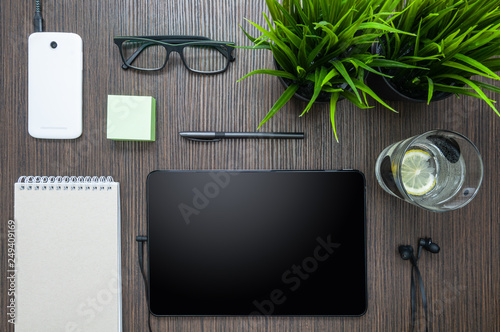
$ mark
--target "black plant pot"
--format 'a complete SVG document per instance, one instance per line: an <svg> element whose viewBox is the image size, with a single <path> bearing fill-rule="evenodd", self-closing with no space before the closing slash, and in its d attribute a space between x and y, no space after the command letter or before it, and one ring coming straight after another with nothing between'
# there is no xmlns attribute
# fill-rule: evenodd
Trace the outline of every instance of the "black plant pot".
<svg viewBox="0 0 500 332"><path fill-rule="evenodd" d="M409 91L404 91L402 87L398 86L389 78L369 72L368 73L365 80L367 85L381 98L388 101L402 101L422 103L427 103L427 91L417 91L413 92ZM453 93L437 91L434 91L431 101L439 101L447 98L453 95ZM381 43L374 43L372 46L372 54L379 54L383 55L382 47ZM376 70L380 72L384 72L382 68L377 67ZM397 67L393 69L397 72Z"/></svg>
<svg viewBox="0 0 500 332"><path fill-rule="evenodd" d="M428 98L414 95L406 94L397 89L395 85L391 83L390 79L383 76L372 73L368 73L366 77L366 83L378 96L384 100L391 101L403 101L421 103L427 103L427 99ZM453 95L452 93L437 91L435 91L431 100L432 102L437 101L445 99ZM377 68L377 71L381 71L381 68Z"/></svg>

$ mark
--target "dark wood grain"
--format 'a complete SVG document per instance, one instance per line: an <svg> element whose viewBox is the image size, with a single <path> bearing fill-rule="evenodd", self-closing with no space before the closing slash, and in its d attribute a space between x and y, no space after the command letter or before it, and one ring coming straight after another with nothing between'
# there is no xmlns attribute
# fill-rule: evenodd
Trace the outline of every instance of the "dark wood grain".
<svg viewBox="0 0 500 332"><path fill-rule="evenodd" d="M203 76L189 73L174 54L162 72L146 73L121 70L118 51L113 43L113 37L121 35L194 34L248 45L238 24L255 33L244 18L264 24L265 1L197 0L105 1L45 0L43 11L46 31L77 32L84 40L84 134L79 139L62 141L33 139L27 133L27 39L32 30L34 1L14 1L0 0L1 41L0 92L0 203L1 256L0 261L0 330L13 331L6 317L7 291L6 271L7 261L7 221L13 217L13 184L20 175L111 175L121 183L123 307L124 331L146 331L147 314L144 289L137 262L135 236L146 232L145 180L149 172L158 169L360 169L367 177L367 229L368 311L364 316L356 318L288 318L280 317L152 318L153 331L407 331L411 322L409 294L411 264L400 259L396 247L401 244L416 245L419 237L430 236L443 249L437 256L426 252L420 262L429 302L430 324L432 331L500 331L500 325L500 210L500 148L500 118L482 101L465 97L453 97L427 106L423 104L391 103L400 113L394 113L378 105L369 110L360 110L343 100L338 106L337 119L340 143L334 141L327 105L315 105L305 117L298 117L305 104L294 99L263 127L262 131L305 131L306 140L228 140L213 144L194 143L181 139L177 133L182 130L253 131L283 90L276 78L260 75L236 83L237 79L255 68L272 68L271 55L266 51L236 50L237 59L223 75ZM374 176L374 166L378 153L391 143L435 128L454 130L470 138L482 153L485 169L483 186L472 203L456 212L430 213L390 196L379 187ZM152 143L114 142L106 139L106 99L108 94L150 95L157 99L157 141ZM489 94L496 101L500 97Z"/></svg>

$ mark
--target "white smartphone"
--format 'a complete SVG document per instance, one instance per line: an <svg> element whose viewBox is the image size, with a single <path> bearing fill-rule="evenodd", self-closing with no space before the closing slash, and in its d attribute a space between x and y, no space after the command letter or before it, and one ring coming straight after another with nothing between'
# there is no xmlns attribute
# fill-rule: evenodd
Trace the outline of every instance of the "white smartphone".
<svg viewBox="0 0 500 332"><path fill-rule="evenodd" d="M79 137L82 133L82 83L83 53L82 40L79 35L72 33L46 32L39 32L30 34L28 42L28 132L32 137L46 139L73 139Z"/></svg>

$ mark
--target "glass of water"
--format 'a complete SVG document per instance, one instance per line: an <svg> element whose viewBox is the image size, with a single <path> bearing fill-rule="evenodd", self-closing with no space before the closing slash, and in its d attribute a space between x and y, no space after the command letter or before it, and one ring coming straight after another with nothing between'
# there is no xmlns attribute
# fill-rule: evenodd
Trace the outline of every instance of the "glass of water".
<svg viewBox="0 0 500 332"><path fill-rule="evenodd" d="M479 152L475 145L466 137L458 133L445 130L434 130L401 141L390 145L381 152L376 162L375 171L377 179L382 188L389 193L408 202L430 211L437 212L449 211L463 207L473 199L481 186L483 175L483 163Z"/></svg>

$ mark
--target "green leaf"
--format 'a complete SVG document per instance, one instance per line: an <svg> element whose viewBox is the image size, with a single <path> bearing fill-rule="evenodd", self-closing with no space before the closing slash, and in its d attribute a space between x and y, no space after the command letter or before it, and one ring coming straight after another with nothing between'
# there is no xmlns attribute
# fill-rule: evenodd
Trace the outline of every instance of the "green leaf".
<svg viewBox="0 0 500 332"><path fill-rule="evenodd" d="M361 91L365 92L381 104L392 111L396 113L399 113L387 104L374 92L367 86L362 82L358 80L354 80L354 83L358 89L363 90Z"/></svg>
<svg viewBox="0 0 500 332"><path fill-rule="evenodd" d="M322 89L322 83L324 79L328 72L326 68L322 67L321 69L315 71L315 77L313 95L310 100L308 104L300 116L302 116L309 111L309 110L313 105Z"/></svg>
<svg viewBox="0 0 500 332"><path fill-rule="evenodd" d="M307 43L307 39L305 38L303 38L299 46L298 51L298 63L302 65L303 67L308 68L310 65L307 60L307 53L306 49Z"/></svg>
<svg viewBox="0 0 500 332"><path fill-rule="evenodd" d="M317 55L321 52L324 47L329 41L329 37L325 37L309 54L307 59L308 63L312 63L315 59Z"/></svg>
<svg viewBox="0 0 500 332"><path fill-rule="evenodd" d="M393 34L394 48L393 52L392 50L391 52L391 45L390 41L386 46L387 50L387 54L392 54L392 58L397 58L399 55L399 51L401 47L401 40L402 38L396 33L397 34Z"/></svg>
<svg viewBox="0 0 500 332"><path fill-rule="evenodd" d="M327 86L323 86L322 91L332 93L338 92L342 92L345 90L337 88L335 89L336 88L331 88Z"/></svg>
<svg viewBox="0 0 500 332"><path fill-rule="evenodd" d="M286 78L293 80L296 80L297 78L296 76L288 72L284 71L275 70L267 69L259 69L251 72L247 74L238 80L236 81L239 82L250 76L257 74L264 74L281 77Z"/></svg>
<svg viewBox="0 0 500 332"><path fill-rule="evenodd" d="M248 34L244 28L240 25L239 25L241 29L245 35L252 43L257 43L255 42L256 40L257 39Z"/></svg>
<svg viewBox="0 0 500 332"><path fill-rule="evenodd" d="M462 82L468 85L474 90L476 91L476 92L500 117L500 114L493 104L492 102L484 93L479 87L479 86L472 81L468 79L458 75L452 74L445 74L441 75L435 77L437 78L450 78L454 80Z"/></svg>
<svg viewBox="0 0 500 332"><path fill-rule="evenodd" d="M458 53L456 55L455 53L455 58L468 64L473 67L474 67L483 72L482 76L485 76L500 80L500 77L488 68L479 62L465 55Z"/></svg>
<svg viewBox="0 0 500 332"><path fill-rule="evenodd" d="M275 0L266 0L266 3L272 18L275 21L281 20L281 12L277 9L276 5L277 1Z"/></svg>
<svg viewBox="0 0 500 332"><path fill-rule="evenodd" d="M500 69L500 58L493 58L483 61L483 64L489 68L495 71L499 71Z"/></svg>
<svg viewBox="0 0 500 332"><path fill-rule="evenodd" d="M290 10L290 0L284 0L282 1L283 5L283 9L287 12L291 11Z"/></svg>
<svg viewBox="0 0 500 332"><path fill-rule="evenodd" d="M418 2L414 1L416 2L412 2L413 5L408 6L408 11L405 12L405 15L400 17L401 19L402 25L402 29L406 31L411 31L416 18L418 17L417 13L419 9Z"/></svg>
<svg viewBox="0 0 500 332"><path fill-rule="evenodd" d="M458 69L465 72L476 75L479 75L491 78L495 78L484 73L474 69L466 66L460 63L452 61L445 61L447 62L443 62L442 65L448 67Z"/></svg>
<svg viewBox="0 0 500 332"><path fill-rule="evenodd" d="M420 50L420 56L427 54L436 52L440 54L437 55L433 55L437 58L437 56L440 56L443 50L442 49L440 44L433 42L427 42L425 46L421 49Z"/></svg>
<svg viewBox="0 0 500 332"><path fill-rule="evenodd" d="M352 92L348 91L344 91L340 93L344 98L348 100L353 104L359 108L362 109L369 109L374 107L372 106L370 106L365 103L359 101L355 95Z"/></svg>
<svg viewBox="0 0 500 332"><path fill-rule="evenodd" d="M298 90L299 86L298 84L293 84L289 86L288 87L272 107L264 118L260 123L257 129L257 130L266 122L272 117L290 100L297 90Z"/></svg>
<svg viewBox="0 0 500 332"><path fill-rule="evenodd" d="M295 64L278 48L274 45L271 45L270 47L274 57L276 61L282 69L291 73L295 73L296 67L297 69L297 64Z"/></svg>
<svg viewBox="0 0 500 332"><path fill-rule="evenodd" d="M435 40L441 40L443 35L450 32L449 28L456 20L456 18L459 13L460 12L456 11L455 12L448 22L450 22L443 28L439 30L441 30L435 38ZM439 15L444 16L444 14L442 11ZM442 17L437 16L439 17L436 19L442 20ZM450 11L453 10L453 6L449 8Z"/></svg>
<svg viewBox="0 0 500 332"><path fill-rule="evenodd" d="M464 95L474 97L480 99L482 99L482 97L468 89L469 88L455 86L445 85L447 84L434 83L434 89L435 91L439 91L453 93L457 95Z"/></svg>
<svg viewBox="0 0 500 332"><path fill-rule="evenodd" d="M297 73L299 78L301 78L301 79L306 77L307 73L305 69L299 66L297 66Z"/></svg>
<svg viewBox="0 0 500 332"><path fill-rule="evenodd" d="M335 60L331 62L333 65L348 84L356 95L361 102L361 98L353 81L343 64L339 61Z"/></svg>
<svg viewBox="0 0 500 332"><path fill-rule="evenodd" d="M384 24L373 22L364 22L366 23L361 23L358 28L361 29L374 29L389 32L395 33L399 33L411 36L417 36L413 33L412 33L400 30Z"/></svg>
<svg viewBox="0 0 500 332"><path fill-rule="evenodd" d="M474 80L470 80L472 81L477 85L482 88L486 89L495 93L496 93L500 94L500 87L492 85L487 83Z"/></svg>
<svg viewBox="0 0 500 332"><path fill-rule="evenodd" d="M260 31L276 44L276 45L282 52L286 54L287 57L293 65L293 67L297 67L297 61L296 57L289 47L284 43L272 32L268 31L259 25L250 21L247 21L253 25Z"/></svg>
<svg viewBox="0 0 500 332"><path fill-rule="evenodd" d="M322 22L318 23L314 23L315 27L316 28L314 29L321 28L323 32L325 32L328 37L328 44L327 51L333 47L338 43L339 39L338 37L333 30L331 24L326 22Z"/></svg>
<svg viewBox="0 0 500 332"><path fill-rule="evenodd" d="M354 61L353 60L355 59L351 59L347 58L348 59L345 59L341 62L347 62L351 63L354 67L356 71L357 73L359 68L359 67L357 63Z"/></svg>
<svg viewBox="0 0 500 332"><path fill-rule="evenodd" d="M291 16L287 8L289 8L289 4L288 0L283 0L283 5L282 5L278 2L276 2L276 6L281 12L283 16L283 23L286 25L290 24L293 29L297 29L297 23L295 19Z"/></svg>
<svg viewBox="0 0 500 332"><path fill-rule="evenodd" d="M302 38L302 39L291 31L280 22L277 22L275 21L276 26L280 28L286 35L289 40L296 48L300 48L301 43L304 42L305 38Z"/></svg>
<svg viewBox="0 0 500 332"><path fill-rule="evenodd" d="M339 98L340 94L337 92L335 93L333 93L330 100L330 117L332 126L334 133L335 138L337 142L339 142L336 130L335 121L335 116L336 104Z"/></svg>
<svg viewBox="0 0 500 332"><path fill-rule="evenodd" d="M305 25L310 26L312 29L311 23L309 17L304 11L302 8L301 4L301 0L291 0L294 6L295 11L299 16L304 24Z"/></svg>
<svg viewBox="0 0 500 332"><path fill-rule="evenodd" d="M336 24L331 28L332 32L336 33L337 30L346 19L354 14L355 9L354 7L350 7L346 12L340 19L335 20L336 22ZM330 21L331 22L333 22L334 21L333 17Z"/></svg>
<svg viewBox="0 0 500 332"><path fill-rule="evenodd" d="M392 60L384 59L375 59L369 64L372 66L384 68L394 67L398 68L419 69L428 70L428 68L411 65L401 62Z"/></svg>
<svg viewBox="0 0 500 332"><path fill-rule="evenodd" d="M327 83L334 77L340 74L338 72L337 70L333 68L333 69L330 70L324 78L321 84L323 86Z"/></svg>
<svg viewBox="0 0 500 332"><path fill-rule="evenodd" d="M349 60L356 64L360 67L375 74L386 77L391 78L394 76L387 75L378 71L371 67L359 60L354 58L353 58Z"/></svg>
<svg viewBox="0 0 500 332"><path fill-rule="evenodd" d="M494 47L496 46L495 43L490 42L494 40L498 40L500 32L499 27L500 29L500 23L494 26L486 28L472 36L466 41L461 45L462 49L462 53L471 52L483 47L484 46L488 47L490 45Z"/></svg>
<svg viewBox="0 0 500 332"><path fill-rule="evenodd" d="M423 19L421 19L419 23L418 29L417 32L415 44L414 49L414 56L418 56L419 54L420 41L421 33L420 35L421 30L421 26L422 22Z"/></svg>
<svg viewBox="0 0 500 332"><path fill-rule="evenodd" d="M432 79L430 77L426 76L428 83L428 102L427 104L429 105L432 99L433 95L434 87L434 83Z"/></svg>
<svg viewBox="0 0 500 332"><path fill-rule="evenodd" d="M440 53L436 55L428 56L424 57L418 56L420 57L410 56L405 56L398 59L402 62L407 61L416 62L427 61L431 60L432 61L436 60L439 61L441 57Z"/></svg>

